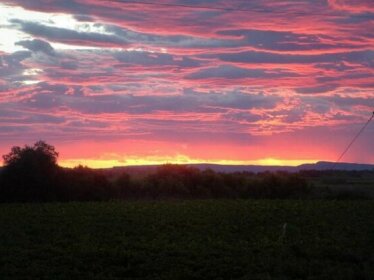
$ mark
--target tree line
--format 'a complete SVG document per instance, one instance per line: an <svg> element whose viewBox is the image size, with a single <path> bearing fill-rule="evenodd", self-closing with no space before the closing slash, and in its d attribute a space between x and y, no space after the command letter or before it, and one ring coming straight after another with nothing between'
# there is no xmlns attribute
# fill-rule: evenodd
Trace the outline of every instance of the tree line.
<svg viewBox="0 0 374 280"><path fill-rule="evenodd" d="M191 166L166 164L158 167L154 173L134 176L126 172L114 175L102 170L96 170L81 166L70 169L58 166L57 162L58 154L54 147L40 140L32 146L18 147L13 147L9 153L3 156L4 166L0 173L0 202L36 202L59 201L90 201L120 199L158 199L181 198L185 199L200 198L266 198L270 199L297 198L305 198L313 194L313 188L308 179L313 176L318 176L316 172L308 171L296 173L280 172L268 172L256 173L246 172L222 173L211 170L200 170Z"/></svg>

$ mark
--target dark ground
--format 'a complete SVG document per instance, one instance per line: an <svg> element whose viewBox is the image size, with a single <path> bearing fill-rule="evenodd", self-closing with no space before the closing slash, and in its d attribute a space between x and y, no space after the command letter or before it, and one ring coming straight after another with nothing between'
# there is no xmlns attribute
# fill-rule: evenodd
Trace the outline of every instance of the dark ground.
<svg viewBox="0 0 374 280"><path fill-rule="evenodd" d="M65 203L31 204L0 204L0 279L191 279L374 279L374 201L286 200L194 200L190 201Z"/></svg>

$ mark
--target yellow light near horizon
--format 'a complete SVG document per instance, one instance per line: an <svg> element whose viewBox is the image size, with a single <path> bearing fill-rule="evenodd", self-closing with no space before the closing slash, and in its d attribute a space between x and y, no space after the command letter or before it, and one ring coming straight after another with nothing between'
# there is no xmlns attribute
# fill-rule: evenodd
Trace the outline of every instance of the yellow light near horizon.
<svg viewBox="0 0 374 280"><path fill-rule="evenodd" d="M120 166L147 165L160 165L169 163L174 164L199 164L205 163L225 165L244 165L285 166L295 166L307 163L315 163L319 160L311 160L309 159L303 160L267 158L255 160L241 161L243 160L214 160L192 159L187 156L183 155L178 155L174 157L158 157L154 156L148 157L130 157L126 160L110 159L70 159L62 160L58 163L62 166L71 168L80 165L86 166L92 168L108 168Z"/></svg>
<svg viewBox="0 0 374 280"><path fill-rule="evenodd" d="M256 164L270 166L274 165L277 166L297 166L302 164L311 163L315 163L319 160L302 159L298 160L300 159L295 160L293 159L284 159L268 158L264 158L266 159L261 159L256 161Z"/></svg>
<svg viewBox="0 0 374 280"><path fill-rule="evenodd" d="M198 163L202 161L193 160L186 156L182 155L176 155L178 156L170 157L151 156L145 157L138 157L130 156L123 160L119 159L72 159L62 160L58 163L64 167L74 167L80 165L87 166L93 168L109 168L119 166L147 165L156 165L169 163L178 164Z"/></svg>

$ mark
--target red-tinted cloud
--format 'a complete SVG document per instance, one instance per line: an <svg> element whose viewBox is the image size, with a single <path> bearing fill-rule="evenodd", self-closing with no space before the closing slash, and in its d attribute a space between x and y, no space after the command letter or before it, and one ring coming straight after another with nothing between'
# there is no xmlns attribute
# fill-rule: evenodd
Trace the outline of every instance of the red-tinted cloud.
<svg viewBox="0 0 374 280"><path fill-rule="evenodd" d="M167 6L93 0L44 1L8 0L5 5L14 11L6 16L3 25L14 38L6 38L14 42L14 50L0 48L0 152L5 153L10 146L45 139L61 148L65 160L76 159L122 160L127 156L135 160L143 158L165 160L176 158L189 160L242 162L267 158L333 160L372 112L374 105L374 44L373 30L374 14L369 1L332 0L328 1L230 1L208 1L203 5L194 1L163 1ZM363 136L361 145L347 155L347 160L374 162L373 154L366 142L374 135L374 129L371 125ZM234 8L238 10L218 10L213 7ZM33 12L43 12L38 16L31 16Z"/></svg>

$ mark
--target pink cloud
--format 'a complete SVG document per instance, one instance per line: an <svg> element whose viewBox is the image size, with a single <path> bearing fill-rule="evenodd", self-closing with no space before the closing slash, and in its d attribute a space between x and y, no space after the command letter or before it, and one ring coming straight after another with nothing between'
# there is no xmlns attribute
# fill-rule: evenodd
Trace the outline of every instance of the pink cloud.
<svg viewBox="0 0 374 280"><path fill-rule="evenodd" d="M49 1L49 6L43 1L14 0L6 2L28 10L69 15L80 28L20 16L7 19L9 28L24 35L14 42L19 49L12 52L0 52L0 146L5 147L45 139L59 147L65 159L83 158L134 157L169 158L182 155L192 159L241 161L264 158L313 159L317 158L332 160L370 113L374 105L373 87L374 57L372 26L373 14L368 2L346 1L277 1L270 4L265 1L241 1L237 8L252 11L229 11L121 3L117 1ZM350 160L372 162L373 152L363 144L346 157ZM215 1L215 6L224 7L236 5L225 1ZM369 128L362 144L374 134L373 128ZM192 1L182 1L189 5L198 5Z"/></svg>

